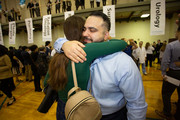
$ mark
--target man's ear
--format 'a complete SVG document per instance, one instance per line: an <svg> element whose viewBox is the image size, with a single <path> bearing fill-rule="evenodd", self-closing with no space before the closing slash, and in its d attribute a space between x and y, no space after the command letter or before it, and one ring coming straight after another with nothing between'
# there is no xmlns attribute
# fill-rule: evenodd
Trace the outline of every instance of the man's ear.
<svg viewBox="0 0 180 120"><path fill-rule="evenodd" d="M106 31L105 33L104 40L106 40L104 41L109 40L110 36L108 31Z"/></svg>

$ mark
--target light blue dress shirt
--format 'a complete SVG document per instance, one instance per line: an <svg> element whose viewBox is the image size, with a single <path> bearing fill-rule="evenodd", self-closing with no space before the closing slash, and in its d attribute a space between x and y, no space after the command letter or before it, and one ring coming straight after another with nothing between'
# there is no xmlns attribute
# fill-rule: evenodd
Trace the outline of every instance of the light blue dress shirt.
<svg viewBox="0 0 180 120"><path fill-rule="evenodd" d="M92 86L92 94L96 99L99 103L101 107L102 114L105 115L111 114L118 111L126 105L128 112L127 114L128 120L145 120L146 118L147 104L145 101L144 89L141 76L139 71L133 60L127 55L123 52L118 52L113 54L96 59L91 65L90 70L91 70ZM63 43L68 40L66 40L59 39L55 42L56 46L54 46L54 48L59 51L56 52L61 52L61 48Z"/></svg>
<svg viewBox="0 0 180 120"><path fill-rule="evenodd" d="M167 44L164 54L162 58L161 67L162 75L165 75L166 73L167 68L169 68L175 70L180 70L180 67L176 66L174 62L179 62L180 60L180 41L178 40L172 42L168 44Z"/></svg>

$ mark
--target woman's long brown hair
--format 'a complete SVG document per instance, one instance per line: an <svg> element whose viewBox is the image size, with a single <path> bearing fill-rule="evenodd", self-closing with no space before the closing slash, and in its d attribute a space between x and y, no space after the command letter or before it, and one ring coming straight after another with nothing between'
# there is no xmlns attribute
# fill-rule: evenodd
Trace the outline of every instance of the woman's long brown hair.
<svg viewBox="0 0 180 120"><path fill-rule="evenodd" d="M49 74L50 76L48 82L51 87L56 90L62 90L64 88L68 81L66 73L66 69L69 62L69 59L63 54L65 53L56 53L51 60L49 66ZM70 17L65 20L63 30L64 28L64 33L66 37L69 41L72 40L77 40L82 42L82 34L85 21L83 18L79 17L74 15Z"/></svg>

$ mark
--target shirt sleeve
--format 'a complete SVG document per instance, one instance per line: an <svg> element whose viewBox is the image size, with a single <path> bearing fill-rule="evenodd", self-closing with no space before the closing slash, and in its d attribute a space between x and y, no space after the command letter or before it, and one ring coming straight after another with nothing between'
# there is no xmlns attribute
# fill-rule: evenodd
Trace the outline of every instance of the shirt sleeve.
<svg viewBox="0 0 180 120"><path fill-rule="evenodd" d="M54 49L55 49L57 53L62 53L63 51L61 49L63 44L68 41L66 38L60 38L56 40L54 44Z"/></svg>
<svg viewBox="0 0 180 120"><path fill-rule="evenodd" d="M166 73L167 68L169 67L171 56L171 47L169 43L166 47L165 52L164 50L164 54L162 58L161 67L162 75L165 75Z"/></svg>
<svg viewBox="0 0 180 120"><path fill-rule="evenodd" d="M95 43L91 43L85 45L87 46L84 48L83 48L87 54L87 59L94 60L96 58L107 55L120 51L124 50L126 48L127 44L126 42L122 40L112 39L112 40L104 42Z"/></svg>
<svg viewBox="0 0 180 120"><path fill-rule="evenodd" d="M125 99L127 102L126 106L128 113L127 111L127 116L128 120L144 120L146 119L147 103L145 102L145 98L144 89L141 76L139 71L137 67L133 62L132 60L127 60L124 65L125 66L120 66L118 67L118 71L116 75L117 76L121 74L123 74L122 77L118 77L120 78L119 83L119 87L123 94Z"/></svg>

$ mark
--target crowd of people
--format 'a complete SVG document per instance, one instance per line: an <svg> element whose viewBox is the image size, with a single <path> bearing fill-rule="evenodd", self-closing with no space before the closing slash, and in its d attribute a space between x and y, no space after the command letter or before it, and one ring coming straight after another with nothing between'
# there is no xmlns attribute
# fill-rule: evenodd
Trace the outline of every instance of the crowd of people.
<svg viewBox="0 0 180 120"><path fill-rule="evenodd" d="M16 99L12 95L11 91L16 89L14 82L15 79L16 83L17 82L29 82L34 81L34 85L36 93L37 92L42 92L42 90L44 87L44 78L48 70L48 65L51 57L50 52L51 54L51 45L50 41L46 41L45 46L39 47L36 45L28 46L30 47L24 46L19 46L19 49L15 49L15 48L10 46L9 49L2 45L0 45L0 52L1 50L0 57L0 71L1 73L0 78L1 82L0 86L0 90L10 98L10 100L7 104L8 106L13 104L13 103ZM19 79L20 74L25 76L25 79ZM42 85L40 85L40 80L42 80ZM14 78L14 79L13 81L13 76Z"/></svg>

